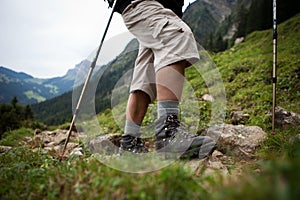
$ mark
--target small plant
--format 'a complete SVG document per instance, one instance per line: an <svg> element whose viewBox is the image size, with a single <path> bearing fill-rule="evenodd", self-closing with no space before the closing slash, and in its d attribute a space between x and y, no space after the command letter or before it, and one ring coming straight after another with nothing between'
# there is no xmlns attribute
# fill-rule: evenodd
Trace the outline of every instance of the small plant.
<svg viewBox="0 0 300 200"><path fill-rule="evenodd" d="M21 128L16 130L10 131L8 131L4 133L2 139L0 141L0 145L9 146L18 146L20 145L23 140L24 142L24 137L28 137L33 136L33 130L31 129L25 128Z"/></svg>

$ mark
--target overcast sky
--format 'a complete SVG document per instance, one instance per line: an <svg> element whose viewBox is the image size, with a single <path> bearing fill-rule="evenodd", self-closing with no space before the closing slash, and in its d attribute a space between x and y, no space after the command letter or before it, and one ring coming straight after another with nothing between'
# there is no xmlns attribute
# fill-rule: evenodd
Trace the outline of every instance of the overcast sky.
<svg viewBox="0 0 300 200"><path fill-rule="evenodd" d="M67 71L86 58L98 47L111 11L104 0L0 0L0 65L9 68L18 72L24 72L38 78L47 78L59 76L63 76ZM100 54L100 57L104 63L114 57L116 52L120 51L131 37L123 23L121 16L115 13L109 29L105 44L102 53L107 55ZM185 0L185 5L187 5L195 0Z"/></svg>

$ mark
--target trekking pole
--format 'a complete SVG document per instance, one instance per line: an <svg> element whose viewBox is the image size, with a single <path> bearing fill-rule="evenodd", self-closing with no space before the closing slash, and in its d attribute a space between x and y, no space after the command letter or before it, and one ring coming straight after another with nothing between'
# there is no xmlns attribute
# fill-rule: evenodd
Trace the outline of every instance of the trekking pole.
<svg viewBox="0 0 300 200"><path fill-rule="evenodd" d="M273 76L272 80L273 86L273 94L272 111L272 133L275 134L275 116L276 98L276 85L277 79L276 75L277 57L277 22L276 5L276 0L273 0Z"/></svg>
<svg viewBox="0 0 300 200"><path fill-rule="evenodd" d="M82 100L86 90L92 74L94 69L96 65L97 60L102 47L109 27L112 19L115 8L115 3L113 7L112 6L112 11L111 13L106 27L102 38L99 46L97 50L96 55L91 65L86 79L77 104L75 111L73 115L72 121L71 121L69 129L67 133L67 136L60 158L63 158L65 152L71 135L72 130L74 126L77 116L78 115Z"/></svg>

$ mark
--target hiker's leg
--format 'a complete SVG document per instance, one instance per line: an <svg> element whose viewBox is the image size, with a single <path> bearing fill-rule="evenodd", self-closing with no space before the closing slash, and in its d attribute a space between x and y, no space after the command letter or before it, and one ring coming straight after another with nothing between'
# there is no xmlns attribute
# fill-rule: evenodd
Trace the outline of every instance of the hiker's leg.
<svg viewBox="0 0 300 200"><path fill-rule="evenodd" d="M148 106L150 102L150 99L148 95L144 92L140 90L136 90L138 91L131 92L128 100L126 112L126 119L127 121L131 121L137 124L141 124L145 115L147 111Z"/></svg>
<svg viewBox="0 0 300 200"><path fill-rule="evenodd" d="M171 114L175 114L177 117L179 113L179 109L178 107L181 96L182 95L183 85L185 79L184 75L184 71L188 64L186 61L181 61L174 63L157 71L156 76L157 99L158 101L158 108L157 110L159 119L161 117L167 118L166 117Z"/></svg>
<svg viewBox="0 0 300 200"><path fill-rule="evenodd" d="M185 80L184 73L184 71L187 65L187 61L180 61L163 68L157 71L156 76L157 99L159 101L171 100L178 101L180 100L182 92L184 80Z"/></svg>
<svg viewBox="0 0 300 200"><path fill-rule="evenodd" d="M189 158L194 157L203 158L211 154L216 147L213 139L207 136L197 136L191 133L182 126L178 117L179 111L179 107L178 107L183 88L184 79L184 70L189 64L185 61L181 61L172 64L157 71L156 75L157 87L158 111L158 119L156 122L156 126L155 130L156 134L155 146L157 151L164 154L166 156Z"/></svg>
<svg viewBox="0 0 300 200"><path fill-rule="evenodd" d="M147 111L148 106L150 102L154 100L156 96L155 79L155 72L153 66L153 53L150 48L145 48L140 45L139 52L135 64L130 90L130 94L127 105L126 114L126 120L124 132L122 136L121 145L121 150L129 151L135 153L142 153L148 151L140 138L141 134L141 125L144 117Z"/></svg>
<svg viewBox="0 0 300 200"><path fill-rule="evenodd" d="M187 61L181 61L172 64L166 67L160 69L156 74L156 82L158 106L157 109L158 117L166 117L170 114L174 114L178 116L179 112L179 108L178 107L180 99L182 94L184 79L185 79L184 74L184 70L187 65Z"/></svg>
<svg viewBox="0 0 300 200"><path fill-rule="evenodd" d="M149 96L141 90L136 90L138 91L131 92L128 101L126 112L126 121L124 133L120 142L120 154L121 154L126 151L129 151L133 153L144 153L148 152L148 150L144 145L144 144L140 138L141 133L140 128L141 128L141 124L146 113L150 100Z"/></svg>

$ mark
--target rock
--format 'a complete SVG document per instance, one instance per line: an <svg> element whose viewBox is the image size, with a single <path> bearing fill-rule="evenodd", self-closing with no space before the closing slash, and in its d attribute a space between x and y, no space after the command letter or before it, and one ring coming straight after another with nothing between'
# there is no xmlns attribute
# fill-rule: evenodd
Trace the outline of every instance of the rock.
<svg viewBox="0 0 300 200"><path fill-rule="evenodd" d="M211 156L203 159L195 159L184 161L184 163L183 167L188 170L190 170L195 173L195 175L207 176L211 176L220 175L225 176L229 174L229 172L227 168L223 163L223 158L226 157L224 154L219 151L215 150Z"/></svg>
<svg viewBox="0 0 300 200"><path fill-rule="evenodd" d="M67 138L67 134L66 134L60 132L54 137L54 141L56 144L60 144L64 143Z"/></svg>
<svg viewBox="0 0 300 200"><path fill-rule="evenodd" d="M280 107L276 107L275 110L275 123L280 126L291 125L300 125L300 115L296 113L288 111L285 109Z"/></svg>
<svg viewBox="0 0 300 200"><path fill-rule="evenodd" d="M77 148L79 144L77 143L72 142L68 142L67 147L67 149L72 149Z"/></svg>
<svg viewBox="0 0 300 200"><path fill-rule="evenodd" d="M185 162L183 166L185 169L190 170L193 172L197 172L199 169L199 168L204 166L204 161L205 163L204 159L198 160L200 159L194 159L186 161Z"/></svg>
<svg viewBox="0 0 300 200"><path fill-rule="evenodd" d="M47 146L43 148L44 150L48 151L52 151L53 149L53 147L47 147Z"/></svg>
<svg viewBox="0 0 300 200"><path fill-rule="evenodd" d="M289 143L292 144L296 142L300 142L300 134L296 134L298 135L293 136L290 138L289 139Z"/></svg>
<svg viewBox="0 0 300 200"><path fill-rule="evenodd" d="M74 149L73 150L70 154L70 156L75 156L73 155L79 156L83 156L84 155L82 149L82 147L78 147Z"/></svg>
<svg viewBox="0 0 300 200"><path fill-rule="evenodd" d="M92 153L109 154L109 155L113 154L118 153L119 146L120 146L119 142L121 138L121 135L113 134L105 134L107 135L102 135L98 136L94 139L93 139L88 143L88 147Z"/></svg>
<svg viewBox="0 0 300 200"><path fill-rule="evenodd" d="M212 154L212 158L217 158L222 157L225 155L223 153L217 150L215 150Z"/></svg>
<svg viewBox="0 0 300 200"><path fill-rule="evenodd" d="M35 129L34 134L34 135L38 135L39 134L43 132L39 129Z"/></svg>
<svg viewBox="0 0 300 200"><path fill-rule="evenodd" d="M253 158L255 151L261 142L265 139L267 135L260 127L256 126L233 125L227 124L223 124L221 125L216 125L211 127L207 130L206 135L210 136L216 140L217 144L219 150L229 155L233 154L237 156L241 159L248 158Z"/></svg>
<svg viewBox="0 0 300 200"><path fill-rule="evenodd" d="M63 148L63 146L59 145L55 146L53 148L54 151L59 153L62 152Z"/></svg>
<svg viewBox="0 0 300 200"><path fill-rule="evenodd" d="M241 124L245 124L245 121L249 119L250 115L249 117L249 114L245 114L241 111L232 111L230 115L231 121L232 124L235 125Z"/></svg>
<svg viewBox="0 0 300 200"><path fill-rule="evenodd" d="M31 147L33 151L39 151L41 147L42 149L48 152L49 152L53 155L59 155L61 154L64 147L64 144L67 138L68 130L56 129L58 130L50 131L42 131L38 129L36 129L34 133L34 136L30 139L26 139L26 144L30 146ZM87 137L82 133L77 133L73 131L72 131L70 135L70 140L67 145L65 152L65 155L68 156L74 149L78 147L78 143L71 141L79 141L79 138L82 138Z"/></svg>
<svg viewBox="0 0 300 200"><path fill-rule="evenodd" d="M241 38L236 38L235 42L234 43L235 45L240 43L244 42L245 38L243 37L239 37Z"/></svg>
<svg viewBox="0 0 300 200"><path fill-rule="evenodd" d="M205 101L215 102L214 101L214 97L212 95L207 94L203 95L200 99L200 100Z"/></svg>
<svg viewBox="0 0 300 200"><path fill-rule="evenodd" d="M225 174L228 174L228 170L227 169L223 164L221 161L216 161L208 160L208 165L206 166L212 169L221 170L223 170L221 171Z"/></svg>
<svg viewBox="0 0 300 200"><path fill-rule="evenodd" d="M8 151L12 149L12 147L8 146L0 146L0 153L3 153Z"/></svg>
<svg viewBox="0 0 300 200"><path fill-rule="evenodd" d="M51 143L53 140L51 137L46 134L42 133L39 134L34 136L34 141L38 143L46 144L47 143Z"/></svg>
<svg viewBox="0 0 300 200"><path fill-rule="evenodd" d="M52 148L57 144L54 142L50 142L45 144L44 143L45 147L52 147Z"/></svg>

